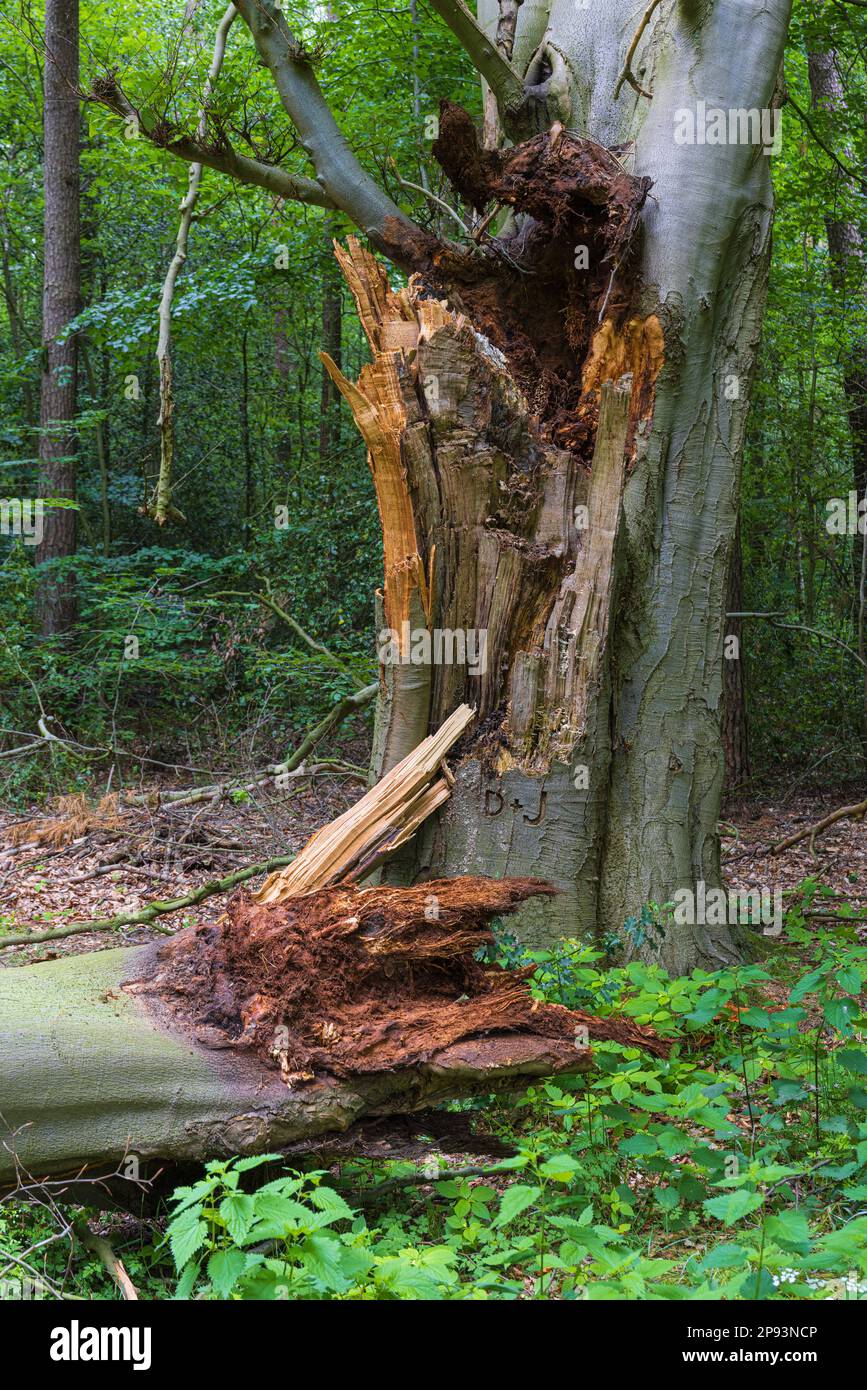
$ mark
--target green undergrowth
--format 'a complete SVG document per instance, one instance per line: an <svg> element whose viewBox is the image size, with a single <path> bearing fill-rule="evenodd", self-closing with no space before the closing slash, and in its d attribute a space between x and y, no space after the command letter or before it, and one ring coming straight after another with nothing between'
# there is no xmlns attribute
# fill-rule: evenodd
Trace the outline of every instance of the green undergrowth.
<svg viewBox="0 0 867 1390"><path fill-rule="evenodd" d="M567 940L555 951L526 951L501 933L497 956L504 968L534 964L532 987L539 998L648 1025L672 1044L667 1060L609 1042L594 1046L595 1070L532 1085L523 1094L456 1104L477 1132L509 1147L512 1156L485 1166L431 1152L421 1163L347 1160L331 1171L295 1172L276 1154L208 1164L199 1180L174 1192L164 1223L118 1225L112 1240L144 1297L224 1299L582 1299L753 1300L867 1298L867 1051L863 991L867 975L867 948L859 941L857 921L842 915L816 932L804 916L823 889L808 880L787 915L782 941L763 962L671 979L653 960L615 964L602 950ZM67 1276L68 1247L55 1241L41 1258L46 1276L80 1297L116 1297L99 1261L78 1246ZM24 1249L49 1218L9 1203L0 1208L0 1248Z"/></svg>

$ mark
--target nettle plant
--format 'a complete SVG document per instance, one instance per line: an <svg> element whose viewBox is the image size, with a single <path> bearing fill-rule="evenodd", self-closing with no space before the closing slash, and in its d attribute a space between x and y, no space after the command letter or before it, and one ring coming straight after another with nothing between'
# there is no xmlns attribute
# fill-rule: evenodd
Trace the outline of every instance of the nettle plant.
<svg viewBox="0 0 867 1390"><path fill-rule="evenodd" d="M362 1298L386 1299L442 1297L457 1280L453 1251L447 1247L416 1249L408 1246L394 1254L377 1253L373 1246L374 1234L340 1194L322 1182L323 1174L290 1172L266 1183L253 1193L242 1191L241 1176L265 1164L284 1161L279 1153L209 1163L200 1182L174 1192L175 1207L166 1235L179 1276L175 1298L280 1300Z"/></svg>
<svg viewBox="0 0 867 1390"><path fill-rule="evenodd" d="M618 1013L653 1028L673 1044L667 1060L610 1042L596 1045L596 1071L533 1086L518 1098L491 1098L471 1106L480 1124L517 1151L491 1168L454 1173L405 1164L369 1165L357 1160L346 1163L338 1180L350 1203L317 1173L283 1175L251 1194L242 1191L241 1176L278 1155L210 1164L201 1183L178 1192L168 1237L180 1277L177 1297L423 1299L559 1297L570 1299L867 1298L867 1048L862 1040L867 952L844 917L832 931L806 932L802 918L820 889L808 880L789 915L787 934L799 951L799 973L783 988L761 963L672 979L657 963L636 961L612 969L604 952L579 941L564 941L560 950L528 951L500 932L497 949L506 967L533 965L536 995L601 1015ZM350 1202L362 1203L371 1225Z"/></svg>

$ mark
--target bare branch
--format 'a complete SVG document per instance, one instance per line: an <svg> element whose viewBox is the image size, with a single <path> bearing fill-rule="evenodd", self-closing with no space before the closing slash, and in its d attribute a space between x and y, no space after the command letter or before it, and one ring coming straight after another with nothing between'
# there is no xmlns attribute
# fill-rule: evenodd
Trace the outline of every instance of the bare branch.
<svg viewBox="0 0 867 1390"><path fill-rule="evenodd" d="M488 84L495 96L499 107L504 114L516 111L522 106L525 98L524 83L506 56L488 37L461 0L431 0L433 7L460 41L477 70ZM515 6L515 21L518 15ZM515 33L512 25L512 39Z"/></svg>
<svg viewBox="0 0 867 1390"><path fill-rule="evenodd" d="M867 183L858 172L845 164L818 132L807 114L797 103L791 93L787 91L786 102L794 111L805 127L822 150L834 163L845 176L860 187L862 191L867 190Z"/></svg>
<svg viewBox="0 0 867 1390"><path fill-rule="evenodd" d="M649 99L653 95L641 87L632 70L632 62L641 39L655 11L661 0L651 0L631 42L622 71L615 86L614 99L618 99L624 83L628 83L637 93Z"/></svg>

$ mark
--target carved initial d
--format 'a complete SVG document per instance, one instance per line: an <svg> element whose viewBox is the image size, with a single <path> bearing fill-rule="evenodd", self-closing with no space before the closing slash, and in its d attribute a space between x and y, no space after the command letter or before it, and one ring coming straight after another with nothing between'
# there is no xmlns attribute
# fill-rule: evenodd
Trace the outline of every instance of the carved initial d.
<svg viewBox="0 0 867 1390"><path fill-rule="evenodd" d="M484 813L489 816L496 817L502 812L504 804L504 799L501 793L494 789L486 789L484 796ZM498 803L495 807L492 807L491 798L495 798Z"/></svg>

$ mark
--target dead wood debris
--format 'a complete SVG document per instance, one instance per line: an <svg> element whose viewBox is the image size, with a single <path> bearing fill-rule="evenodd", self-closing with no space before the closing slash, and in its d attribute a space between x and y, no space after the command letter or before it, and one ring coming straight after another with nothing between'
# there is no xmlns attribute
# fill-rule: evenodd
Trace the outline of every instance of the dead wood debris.
<svg viewBox="0 0 867 1390"><path fill-rule="evenodd" d="M639 299L638 259L641 213L653 181L629 174L620 161L621 148L610 149L557 127L505 151L482 148L472 118L458 105L444 100L440 108L440 134L432 150L459 196L484 218L496 207L511 208L518 218L513 231L494 237L483 232L469 249L446 244L416 230L410 238L401 224L386 228L392 251L400 263L417 270L423 291L445 298L504 354L548 441L591 461L598 391L583 381L583 369L601 323L610 324L618 336L626 327ZM614 370L603 379L617 379Z"/></svg>
<svg viewBox="0 0 867 1390"><path fill-rule="evenodd" d="M812 824L773 845L769 851L773 854L778 854L809 838L810 853L814 854L816 838L841 820L850 819L862 821L867 813L867 799L858 803L841 807Z"/></svg>
<svg viewBox="0 0 867 1390"><path fill-rule="evenodd" d="M184 1027L208 1047L250 1049L292 1087L329 1075L337 1078L402 1069L433 1061L455 1045L498 1039L497 1066L508 1065L519 1034L544 1040L546 1057L557 1056L560 1069L585 1070L590 1064L589 1040L612 1039L666 1056L668 1048L649 1030L619 1019L601 1019L533 999L527 980L533 969L510 971L484 965L475 955L493 942L491 919L511 913L527 898L556 892L548 883L534 879L464 878L424 882L412 887L332 886L283 903L261 904L242 891L231 898L225 918L217 926L184 932L162 947L152 976L128 987L168 1003Z"/></svg>
<svg viewBox="0 0 867 1390"><path fill-rule="evenodd" d="M58 849L94 831L110 831L122 829L125 822L117 794L109 794L101 799L96 807L92 807L82 793L58 797L55 804L55 814L49 818L35 818L12 825L4 832L9 843L14 847L26 844L45 845L52 849Z"/></svg>

